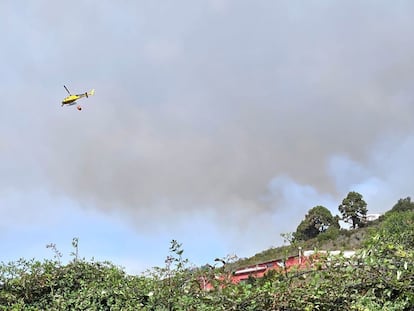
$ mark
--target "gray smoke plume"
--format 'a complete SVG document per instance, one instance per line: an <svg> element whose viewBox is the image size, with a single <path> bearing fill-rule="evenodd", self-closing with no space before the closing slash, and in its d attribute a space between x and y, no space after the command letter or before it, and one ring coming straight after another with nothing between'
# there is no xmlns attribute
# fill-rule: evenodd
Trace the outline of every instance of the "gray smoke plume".
<svg viewBox="0 0 414 311"><path fill-rule="evenodd" d="M7 100L4 106L8 113L0 116L1 186L22 189L46 185L49 192L71 197L85 206L108 211L117 211L139 230L180 227L193 217L206 217L236 241L242 238L252 242L259 236L263 247L279 239L279 233L294 230L306 211L317 204L325 204L334 212L349 190L361 190L372 210L386 210L402 196L410 195L413 176L408 159L413 150L413 99L412 84L414 73L412 3L407 1L392 4L386 1L312 1L296 3L289 1L210 1L155 4L142 1L122 1L118 3L91 0L86 2L72 1L68 7L41 1L19 7L17 2L2 4L0 11L0 30L5 46L0 63L8 75L0 79ZM79 102L86 108L80 113L74 109L59 107L60 98L64 96L63 83L74 92L96 87L96 96Z"/></svg>

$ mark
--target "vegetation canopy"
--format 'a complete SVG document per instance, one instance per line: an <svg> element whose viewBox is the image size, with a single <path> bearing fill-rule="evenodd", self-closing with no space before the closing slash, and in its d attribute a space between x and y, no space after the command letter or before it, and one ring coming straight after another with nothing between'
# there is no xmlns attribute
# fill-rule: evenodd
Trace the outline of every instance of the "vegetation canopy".
<svg viewBox="0 0 414 311"><path fill-rule="evenodd" d="M365 218L367 213L367 207L366 209L367 203L363 199L362 195L356 192L352 191L353 192L349 192L347 196L338 207L339 210L342 215L342 219L346 222L351 224L353 229L363 226L365 222Z"/></svg>
<svg viewBox="0 0 414 311"><path fill-rule="evenodd" d="M357 236L360 242L355 256L317 257L304 267L281 272L274 270L261 278L250 277L247 281L236 284L232 281L235 267L242 265L245 260L232 260L228 258L217 258L214 263L195 268L184 255L184 249L178 241L172 239L164 267L156 267L141 275L129 275L121 268L109 262L97 262L79 257L79 240L75 237L72 242L72 259L66 265L61 262L62 255L54 244L47 245L54 253L54 259L41 261L22 259L0 265L0 310L158 310L162 311L183 310L252 310L414 310L414 212L408 199L396 203L404 208L393 208L379 220L349 231L338 228L337 219L324 207L316 206L308 212L295 234L311 232L315 237L305 241L293 239L291 245L263 252L262 256L273 255L278 251L285 256L298 247L336 246L347 237ZM352 195L350 199L353 203L344 200L343 205L366 207L361 203L362 197ZM331 239L319 239L333 228L337 231ZM349 244L344 244L342 249L349 249ZM361 223L355 222L356 227Z"/></svg>
<svg viewBox="0 0 414 311"><path fill-rule="evenodd" d="M304 220L300 223L293 237L298 240L308 240L317 237L321 233L326 231L332 227L339 229L338 218L334 217L328 209L322 206L316 206L309 211L306 215Z"/></svg>

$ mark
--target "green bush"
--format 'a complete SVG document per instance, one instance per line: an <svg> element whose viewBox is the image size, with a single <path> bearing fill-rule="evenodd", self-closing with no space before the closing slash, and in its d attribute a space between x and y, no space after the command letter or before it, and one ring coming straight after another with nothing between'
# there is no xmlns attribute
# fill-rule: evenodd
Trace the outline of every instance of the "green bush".
<svg viewBox="0 0 414 311"><path fill-rule="evenodd" d="M318 242L329 241L333 241L337 239L339 237L340 233L340 229L332 226L333 227L329 227L325 232L321 233L317 236L317 240Z"/></svg>
<svg viewBox="0 0 414 311"><path fill-rule="evenodd" d="M231 280L233 264L224 260L219 264L207 265L201 268L193 267L185 257L181 244L173 239L164 267L157 267L140 276L127 275L123 269L108 262L87 261L78 257L78 240L74 239L73 260L66 264L60 263L61 256L54 245L49 245L55 252L54 260L39 261L22 259L0 265L0 310L128 310L158 311L187 310L213 311L220 310L292 310L364 310L414 310L414 211L390 212L382 222L369 230L369 236L361 235L364 240L363 246L354 258L317 258L304 269L291 270L285 273L273 272L260 279L251 279L246 283L233 284ZM319 237L325 239L344 237L339 230L329 230ZM285 254L296 249L296 245L284 248ZM204 290L203 283L210 283L214 287L209 290Z"/></svg>

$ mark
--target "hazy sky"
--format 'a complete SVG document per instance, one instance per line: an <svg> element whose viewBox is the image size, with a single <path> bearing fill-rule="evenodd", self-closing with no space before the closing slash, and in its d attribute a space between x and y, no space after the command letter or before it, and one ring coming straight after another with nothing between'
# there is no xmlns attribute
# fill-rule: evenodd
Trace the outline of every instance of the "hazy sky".
<svg viewBox="0 0 414 311"><path fill-rule="evenodd" d="M242 258L283 242L279 234L294 231L308 210L316 205L324 205L337 215L338 206L349 191L359 191L368 204L369 212L386 212L400 198L413 195L414 168L411 163L414 146L414 78L414 3L410 1L285 1L269 0L257 1L233 0L167 1L109 0L36 1L6 0L0 2L0 87L2 98L0 122L0 241L2 248L0 262L25 257L53 257L45 245L53 241L66 254L70 253L71 237L79 237L81 256L107 259L135 271L163 263L171 239L182 241L187 258L199 265L234 252ZM85 108L80 112L74 107L59 107L65 94L64 84L74 93L96 88L95 96L78 102Z"/></svg>

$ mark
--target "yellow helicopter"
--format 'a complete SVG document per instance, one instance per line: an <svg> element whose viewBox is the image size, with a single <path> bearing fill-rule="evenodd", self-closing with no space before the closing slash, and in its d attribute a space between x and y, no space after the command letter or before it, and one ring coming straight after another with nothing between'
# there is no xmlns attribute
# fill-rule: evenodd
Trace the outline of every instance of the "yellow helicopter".
<svg viewBox="0 0 414 311"><path fill-rule="evenodd" d="M68 92L69 96L65 97L61 103L62 107L65 105L71 106L76 104L76 100L77 100L84 97L88 97L94 95L95 91L94 89L93 89L88 92L77 94L72 95L66 86L64 85L65 90ZM77 108L79 111L83 109L82 108L79 104L77 107Z"/></svg>

